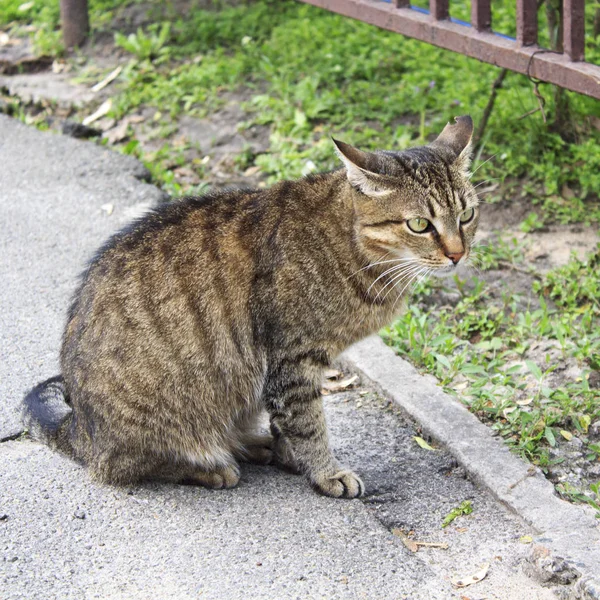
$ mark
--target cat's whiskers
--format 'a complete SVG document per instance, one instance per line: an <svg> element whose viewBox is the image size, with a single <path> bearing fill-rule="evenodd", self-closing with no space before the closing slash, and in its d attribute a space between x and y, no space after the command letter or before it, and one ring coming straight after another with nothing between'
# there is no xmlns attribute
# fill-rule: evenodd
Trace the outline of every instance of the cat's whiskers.
<svg viewBox="0 0 600 600"><path fill-rule="evenodd" d="M418 278L415 283L415 287L426 277L434 270L429 267L424 267L420 273L418 273L416 277ZM401 297L403 297L403 294L407 287L411 284L414 279L409 281L402 290L398 296L392 307L392 312L395 308L396 304Z"/></svg>
<svg viewBox="0 0 600 600"><path fill-rule="evenodd" d="M391 271L393 273L388 275L388 280L379 291L379 292L375 298L375 301L383 291L392 283L399 277L407 273L412 271L417 265L416 260L414 260L409 263L401 265Z"/></svg>
<svg viewBox="0 0 600 600"><path fill-rule="evenodd" d="M413 282L419 281L424 277L431 271L434 270L429 267L421 267L417 272L412 274L408 281L405 284L398 294L398 296L394 302L392 306L392 312L394 311L399 300L404 297L404 293Z"/></svg>
<svg viewBox="0 0 600 600"><path fill-rule="evenodd" d="M367 290L366 293L367 297L372 288L373 288L378 281L387 275L394 272L395 271L400 269L406 265L395 265L393 266L382 273L373 281Z"/></svg>
<svg viewBox="0 0 600 600"><path fill-rule="evenodd" d="M399 295L399 296L403 296L404 292L412 283L414 281L422 275L424 275L429 274L427 273L433 269L426 267L422 267L405 285L402 289Z"/></svg>
<svg viewBox="0 0 600 600"><path fill-rule="evenodd" d="M488 162L497 156L498 153L495 153L483 162L477 166L474 170L471 175L471 177L481 168Z"/></svg>
<svg viewBox="0 0 600 600"><path fill-rule="evenodd" d="M371 263L361 268L348 277L346 278L349 279L356 275L360 272L378 265L389 263L401 263L415 260L412 258L397 258L393 259Z"/></svg>
<svg viewBox="0 0 600 600"><path fill-rule="evenodd" d="M475 270L479 276L482 274L482 257L484 252L483 247L479 245L483 240L478 240L473 242L471 246L471 250L469 255L465 262L466 266Z"/></svg>
<svg viewBox="0 0 600 600"><path fill-rule="evenodd" d="M491 178L484 180L473 186L473 189L476 189L482 186L483 185L490 183L494 181L498 181L500 179L498 178Z"/></svg>
<svg viewBox="0 0 600 600"><path fill-rule="evenodd" d="M396 271L399 271L393 274L388 280L372 301L371 303L373 306L381 294L387 287L399 278L403 279L405 276L410 275L419 267L416 263L416 259L410 259L411 263L397 265L390 270L391 272ZM369 315L365 315L357 326L359 330Z"/></svg>
<svg viewBox="0 0 600 600"><path fill-rule="evenodd" d="M384 303L388 295L395 289L397 289L398 284L400 284L408 278L409 279L416 273L420 271L423 267L418 264L414 264L411 269L408 269L401 273L393 277L388 283L380 292L381 294L387 285L391 285L391 287L383 298Z"/></svg>
<svg viewBox="0 0 600 600"><path fill-rule="evenodd" d="M414 265L408 264L397 264L380 275L369 287L365 295L365 301L368 297L368 293L376 282L383 276L389 273L396 271L403 273ZM371 302L371 305L374 305L377 300L379 296L396 276L397 275L393 275L385 284L375 297ZM369 315L365 313L365 315L358 324L357 328L360 329L366 320ZM410 259L410 260L414 262L414 259Z"/></svg>
<svg viewBox="0 0 600 600"><path fill-rule="evenodd" d="M480 192L476 192L475 194L478 199L480 203L490 203L490 201L486 199L481 196L483 194L490 194L495 190L484 190Z"/></svg>
<svg viewBox="0 0 600 600"><path fill-rule="evenodd" d="M380 264L382 264L386 261L382 260L385 259L390 254L390 250L377 259L377 261L372 263L369 263L359 269L353 273L348 277L347 276L347 280L364 270L368 269L374 266Z"/></svg>
<svg viewBox="0 0 600 600"><path fill-rule="evenodd" d="M385 276L398 270L402 270L411 266L412 262L414 262L414 259L410 259L410 262L402 264L397 264L392 267L388 269L378 276L368 288L366 294L368 295L370 291L373 287L379 280ZM374 301L376 300L379 295L378 293ZM384 290L387 285L387 283L383 288Z"/></svg>

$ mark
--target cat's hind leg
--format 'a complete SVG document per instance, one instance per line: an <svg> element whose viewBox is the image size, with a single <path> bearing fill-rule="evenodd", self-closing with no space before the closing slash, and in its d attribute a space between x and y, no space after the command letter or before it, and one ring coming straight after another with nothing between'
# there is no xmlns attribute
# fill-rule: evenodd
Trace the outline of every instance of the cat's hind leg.
<svg viewBox="0 0 600 600"><path fill-rule="evenodd" d="M240 478L240 471L239 467L236 463L232 463L224 467L219 467L209 471L197 469L186 474L178 481L183 484L194 485L198 485L212 489L228 489L237 486Z"/></svg>
<svg viewBox="0 0 600 600"><path fill-rule="evenodd" d="M220 461L208 460L197 460L191 461L183 460L171 462L164 462L156 467L148 478L154 480L171 483L187 485L197 485L212 489L222 489L233 488L238 484L240 477L240 469L233 456L227 452L221 452Z"/></svg>
<svg viewBox="0 0 600 600"><path fill-rule="evenodd" d="M270 464L273 460L273 437L269 434L261 431L260 421L263 414L259 411L245 416L237 421L231 444L231 448L232 452L237 459L241 461L253 464L265 465Z"/></svg>

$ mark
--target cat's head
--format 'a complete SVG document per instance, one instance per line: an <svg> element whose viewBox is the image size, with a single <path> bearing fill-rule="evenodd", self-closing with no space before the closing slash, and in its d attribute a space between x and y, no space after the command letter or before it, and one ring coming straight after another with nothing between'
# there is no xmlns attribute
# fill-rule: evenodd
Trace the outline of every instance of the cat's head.
<svg viewBox="0 0 600 600"><path fill-rule="evenodd" d="M354 189L354 203L357 213L360 240L368 254L374 258L400 259L440 274L453 272L458 264L464 262L468 257L479 219L478 198L469 180L470 150L473 125L470 116L456 117L456 123L447 125L437 139L429 145L398 152L388 151L364 152L342 142L335 141L337 151L346 168L347 179Z"/></svg>

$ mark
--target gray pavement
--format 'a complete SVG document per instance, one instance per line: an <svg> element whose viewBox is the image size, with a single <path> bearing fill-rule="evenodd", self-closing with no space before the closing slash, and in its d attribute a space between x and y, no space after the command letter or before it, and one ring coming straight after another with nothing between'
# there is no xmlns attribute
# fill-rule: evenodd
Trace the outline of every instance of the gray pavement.
<svg viewBox="0 0 600 600"><path fill-rule="evenodd" d="M479 598L510 600L553 598L553 591L524 575L528 545L520 542L521 536L536 535L532 528L499 504L487 491L471 483L452 455L441 450L424 450L415 443L416 428L366 380L358 389L326 397L326 408L336 455L363 476L369 493L363 500L342 501L316 496L303 479L268 467L245 467L238 489L212 492L199 488L151 484L124 489L95 485L80 466L25 438L11 440L20 432L16 409L24 391L42 378L56 374L60 335L69 298L85 261L106 236L149 204L161 200L161 192L140 180L146 173L135 160L110 153L96 145L36 131L0 115L0 277L0 323L2 335L0 358L0 452L0 599L35 598L169 599L406 598L416 599ZM448 543L448 549L423 548L416 554L408 550L393 530L403 530L419 541ZM486 579L468 588L456 589L449 580L474 573L483 562L491 565ZM446 513L469 498L475 511L444 530L439 526ZM406 391L418 396L418 383Z"/></svg>
<svg viewBox="0 0 600 600"><path fill-rule="evenodd" d="M134 214L164 197L158 189L139 180L150 177L148 171L136 160L70 138L38 132L0 114L0 323L3 342L0 347L0 383L4 409L0 413L0 440L20 428L15 409L24 391L35 381L58 373L58 348L68 304L78 275L99 244L113 231L131 219Z"/></svg>

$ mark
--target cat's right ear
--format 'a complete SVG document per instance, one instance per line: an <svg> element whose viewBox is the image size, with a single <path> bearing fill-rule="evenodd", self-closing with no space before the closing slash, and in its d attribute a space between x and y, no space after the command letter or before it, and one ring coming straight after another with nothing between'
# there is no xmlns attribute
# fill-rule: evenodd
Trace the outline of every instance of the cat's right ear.
<svg viewBox="0 0 600 600"><path fill-rule="evenodd" d="M362 151L350 145L332 138L338 156L345 166L348 180L351 185L366 195L372 197L380 197L387 196L390 192L381 186L381 177L371 169L375 169L376 158L372 155Z"/></svg>
<svg viewBox="0 0 600 600"><path fill-rule="evenodd" d="M467 176L470 165L471 144L473 133L473 122L470 116L466 115L455 118L455 123L448 123L442 132L435 141L431 143L432 147L443 149L455 165Z"/></svg>

